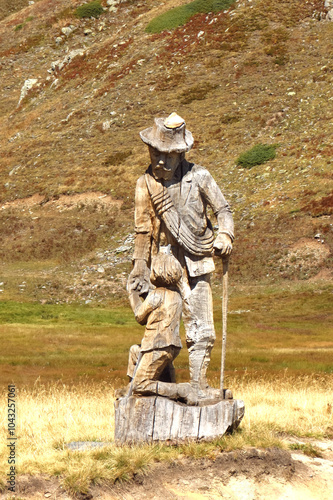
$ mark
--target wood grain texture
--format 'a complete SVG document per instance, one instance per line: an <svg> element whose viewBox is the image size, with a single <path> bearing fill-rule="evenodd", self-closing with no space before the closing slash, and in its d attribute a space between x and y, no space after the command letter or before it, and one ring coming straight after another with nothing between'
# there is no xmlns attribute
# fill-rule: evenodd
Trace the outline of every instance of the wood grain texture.
<svg viewBox="0 0 333 500"><path fill-rule="evenodd" d="M237 428L244 415L245 408L242 400L223 400L211 405L201 406L190 406L158 396L140 398L136 397L122 398L115 402L115 442L119 445L125 444L161 442L178 443L189 441L211 440L223 436L226 432L230 432Z"/></svg>

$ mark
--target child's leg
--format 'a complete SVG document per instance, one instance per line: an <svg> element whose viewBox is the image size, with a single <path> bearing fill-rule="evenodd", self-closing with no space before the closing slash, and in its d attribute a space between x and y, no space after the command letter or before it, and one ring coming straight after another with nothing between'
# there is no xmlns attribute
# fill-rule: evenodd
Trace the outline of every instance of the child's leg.
<svg viewBox="0 0 333 500"><path fill-rule="evenodd" d="M157 349L143 353L142 358L136 372L133 383L133 393L138 394L157 394L157 382L163 371L175 358L179 354L180 348L171 346L161 349Z"/></svg>
<svg viewBox="0 0 333 500"><path fill-rule="evenodd" d="M144 353L135 375L133 382L133 394L145 396L152 395L159 395L176 400L181 399L189 404L196 404L197 400L193 390L189 383L182 383L180 384L164 382L159 380L160 375L167 365L171 363L176 358L180 351L178 347L171 346L163 349L158 349Z"/></svg>

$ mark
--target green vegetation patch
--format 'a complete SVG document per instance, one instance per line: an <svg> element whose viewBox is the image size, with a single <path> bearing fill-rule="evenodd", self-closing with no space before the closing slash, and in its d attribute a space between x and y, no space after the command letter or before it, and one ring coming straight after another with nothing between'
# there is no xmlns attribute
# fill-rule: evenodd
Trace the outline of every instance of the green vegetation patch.
<svg viewBox="0 0 333 500"><path fill-rule="evenodd" d="M26 302L0 301L0 324L44 324L44 325L57 323L64 324L91 325L108 324L123 325L134 322L131 310L122 308L110 310L105 308L93 308L86 305L65 305L43 304Z"/></svg>
<svg viewBox="0 0 333 500"><path fill-rule="evenodd" d="M227 9L234 3L234 0L195 0L192 2L172 9L158 16L151 21L146 28L146 32L151 33L159 33L165 30L172 30L187 23L190 18L199 13L218 12L222 10Z"/></svg>
<svg viewBox="0 0 333 500"><path fill-rule="evenodd" d="M292 450L298 450L302 451L305 455L315 458L321 458L324 456L323 455L321 451L318 447L313 445L310 443L302 444L304 443L293 443L288 446Z"/></svg>
<svg viewBox="0 0 333 500"><path fill-rule="evenodd" d="M247 168L252 168L253 166L262 164L266 162L275 158L277 145L261 144L257 144L251 149L241 154L237 160L237 165Z"/></svg>
<svg viewBox="0 0 333 500"><path fill-rule="evenodd" d="M27 22L31 22L34 18L33 16L30 16L26 18L24 22L15 26L14 31L18 31L22 29Z"/></svg>
<svg viewBox="0 0 333 500"><path fill-rule="evenodd" d="M92 18L90 17L98 18L104 11L103 7L101 5L100 1L96 0L94 0L94 1L86 3L80 6L76 9L74 13L76 17L81 18Z"/></svg>
<svg viewBox="0 0 333 500"><path fill-rule="evenodd" d="M32 386L38 376L45 382L61 379L67 382L72 382L88 376L91 381L106 380L115 387L125 384L129 346L141 341L145 328L137 323L129 306L109 307L98 307L90 305L47 304L7 301L0 301L0 340L2 347L0 355L0 388L8 386L8 372L14 382ZM285 377L286 373L293 376L317 374L320 378L333 376L332 355L333 351L332 330L332 287L318 289L317 284L302 289L261 291L237 295L234 291L230 300L230 313L228 317L228 336L226 368L226 375L245 373L253 378L263 376L265 380ZM222 321L220 299L214 303L214 314L217 339L213 350L208 375L212 386L218 386L220 378ZM188 351L184 347L175 362L179 382L188 382ZM182 325L181 338L185 346L185 333ZM328 408L332 401L328 398L323 404Z"/></svg>

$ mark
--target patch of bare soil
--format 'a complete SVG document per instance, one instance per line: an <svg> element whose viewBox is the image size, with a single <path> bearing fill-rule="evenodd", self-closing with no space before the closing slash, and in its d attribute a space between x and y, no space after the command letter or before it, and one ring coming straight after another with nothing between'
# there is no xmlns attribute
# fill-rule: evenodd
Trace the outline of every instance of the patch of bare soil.
<svg viewBox="0 0 333 500"><path fill-rule="evenodd" d="M301 238L290 247L287 254L279 260L282 269L289 274L294 273L304 273L304 277L308 278L311 277L311 273L315 272L318 279L326 279L326 274L318 275L319 267L323 265L331 253L330 246L322 239L319 240L307 238Z"/></svg>
<svg viewBox="0 0 333 500"><path fill-rule="evenodd" d="M331 500L333 493L333 441L327 441L315 444L322 452L322 458L309 457L298 451L291 454L287 451L278 449L257 450L259 449L242 450L219 454L215 460L202 459L198 460L184 459L171 464L157 464L145 475L137 475L132 482L109 486L94 486L88 494L79 496L81 500L90 498L116 500L160 500L188 499L201 500L215 500L224 498L234 500L255 500L259 499L282 500ZM17 493L21 498L28 499L49 498L62 500L71 498L60 486L58 480L45 477L31 478L26 476L21 478L18 483ZM3 494L1 500L7 497Z"/></svg>
<svg viewBox="0 0 333 500"><path fill-rule="evenodd" d="M311 277L309 281L329 281L333 279L333 272L331 269L325 268L323 270L322 268L318 274L316 274L312 279Z"/></svg>
<svg viewBox="0 0 333 500"><path fill-rule="evenodd" d="M39 205L43 205L47 207L54 208L61 211L65 210L69 210L74 208L92 205L104 207L116 206L121 207L122 201L113 199L112 196L99 192L85 192L87 193L82 193L70 195L62 195L49 199L44 196L37 194L32 196L11 201L4 203L0 208L2 210L13 208L30 208Z"/></svg>

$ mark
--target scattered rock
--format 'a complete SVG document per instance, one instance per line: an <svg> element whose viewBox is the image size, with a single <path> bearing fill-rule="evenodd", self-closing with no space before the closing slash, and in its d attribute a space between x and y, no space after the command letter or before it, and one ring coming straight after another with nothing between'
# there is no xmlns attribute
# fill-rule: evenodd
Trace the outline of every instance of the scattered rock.
<svg viewBox="0 0 333 500"><path fill-rule="evenodd" d="M112 121L110 120L106 120L108 121L103 122L102 127L103 131L109 130L111 127Z"/></svg>
<svg viewBox="0 0 333 500"><path fill-rule="evenodd" d="M333 0L325 0L324 6L327 10L326 19L333 21Z"/></svg>
<svg viewBox="0 0 333 500"><path fill-rule="evenodd" d="M10 171L8 175L11 176L17 172L21 167L21 165L18 165L16 166Z"/></svg>
<svg viewBox="0 0 333 500"><path fill-rule="evenodd" d="M63 27L61 30L64 35L68 36L73 32L75 28L71 26L69 27Z"/></svg>
<svg viewBox="0 0 333 500"><path fill-rule="evenodd" d="M94 33L93 32L92 30L87 28L87 29L84 30L84 35L86 36L88 36Z"/></svg>
<svg viewBox="0 0 333 500"><path fill-rule="evenodd" d="M25 80L24 84L21 89L20 99L19 100L18 105L20 105L21 101L25 98L30 89L31 89L37 84L38 80L33 78L31 79L29 79Z"/></svg>
<svg viewBox="0 0 333 500"><path fill-rule="evenodd" d="M61 71L65 65L70 63L75 57L79 56L83 56L85 52L84 49L77 49L70 51L62 60L58 60L51 63L51 69L48 70L49 74L50 73L58 71Z"/></svg>

